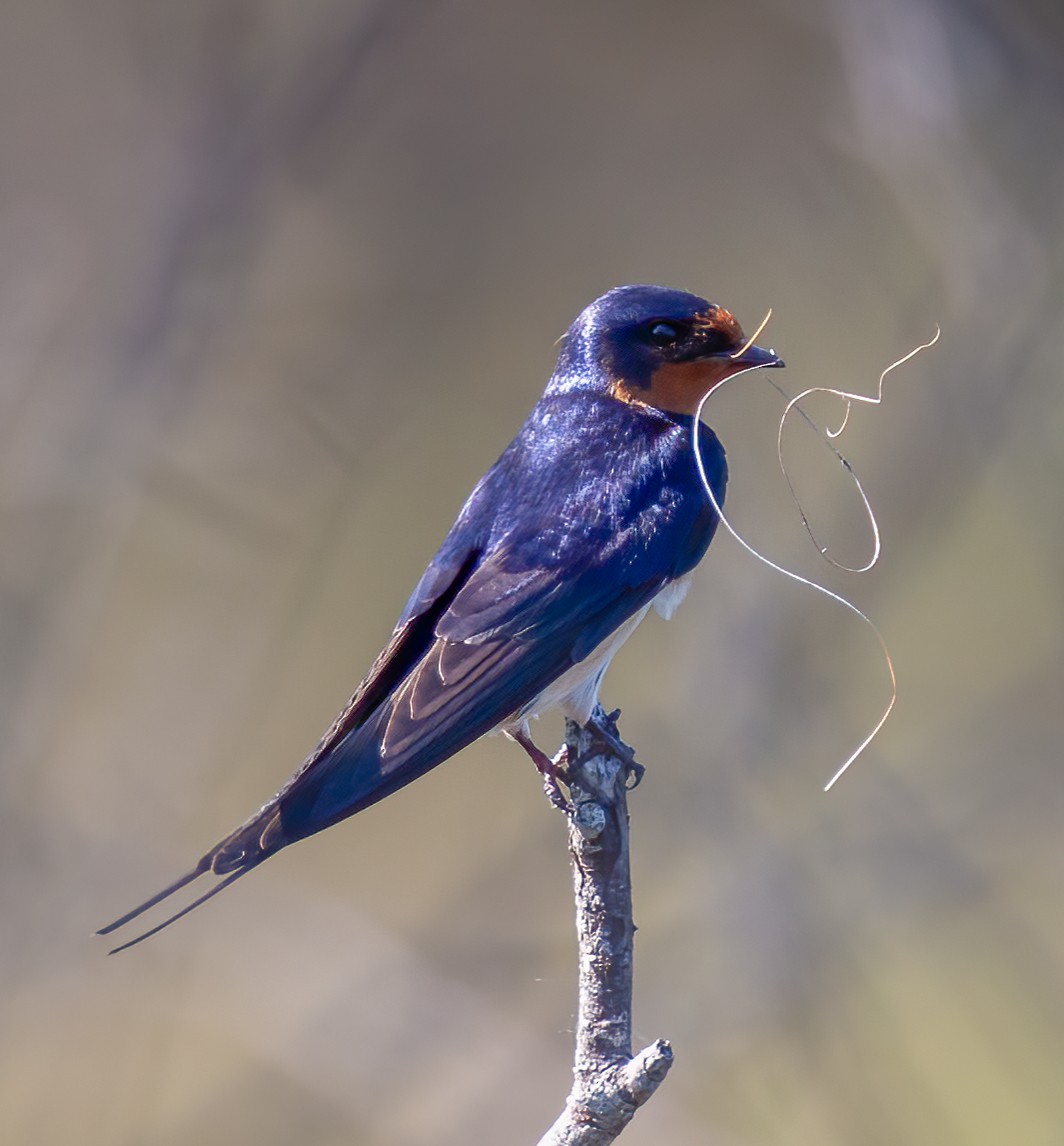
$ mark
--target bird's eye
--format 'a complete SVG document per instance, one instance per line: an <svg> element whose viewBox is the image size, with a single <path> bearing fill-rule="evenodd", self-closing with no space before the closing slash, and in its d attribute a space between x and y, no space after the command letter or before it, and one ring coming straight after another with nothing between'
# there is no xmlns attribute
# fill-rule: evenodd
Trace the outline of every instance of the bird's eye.
<svg viewBox="0 0 1064 1146"><path fill-rule="evenodd" d="M648 337L650 342L659 347L671 346L681 339L683 332L679 325L669 322L656 322L648 329Z"/></svg>

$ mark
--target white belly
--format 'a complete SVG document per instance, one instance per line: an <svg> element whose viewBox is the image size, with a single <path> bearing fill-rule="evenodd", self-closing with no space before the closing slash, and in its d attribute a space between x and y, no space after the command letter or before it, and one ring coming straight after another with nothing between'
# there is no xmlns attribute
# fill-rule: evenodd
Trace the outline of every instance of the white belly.
<svg viewBox="0 0 1064 1146"><path fill-rule="evenodd" d="M688 574L664 587L651 602L638 611L601 642L588 656L565 672L548 686L531 702L503 726L528 731L528 720L556 707L568 718L585 725L598 702L598 695L601 681L614 655L645 617L651 606L665 619L670 619L688 590L691 575Z"/></svg>

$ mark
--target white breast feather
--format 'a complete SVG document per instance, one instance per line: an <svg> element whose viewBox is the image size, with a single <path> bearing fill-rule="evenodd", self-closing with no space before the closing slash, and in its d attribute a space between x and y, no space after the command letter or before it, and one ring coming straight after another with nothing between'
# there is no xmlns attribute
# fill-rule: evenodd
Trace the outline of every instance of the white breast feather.
<svg viewBox="0 0 1064 1146"><path fill-rule="evenodd" d="M554 708L559 708L564 715L582 724L586 723L598 702L598 693L602 678L613 656L644 618L651 607L666 620L670 619L688 591L691 574L687 574L665 586L650 603L642 608L602 641L588 656L559 677L512 719L506 722L504 727L520 728L527 732L528 720Z"/></svg>
<svg viewBox="0 0 1064 1146"><path fill-rule="evenodd" d="M692 573L688 573L665 586L657 595L653 601L654 610L665 620L669 620L685 597L690 586Z"/></svg>

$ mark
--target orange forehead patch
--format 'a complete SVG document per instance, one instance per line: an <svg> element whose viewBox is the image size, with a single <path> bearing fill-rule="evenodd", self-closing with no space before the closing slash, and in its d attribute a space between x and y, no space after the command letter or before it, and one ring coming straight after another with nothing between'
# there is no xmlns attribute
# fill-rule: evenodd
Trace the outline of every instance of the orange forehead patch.
<svg viewBox="0 0 1064 1146"><path fill-rule="evenodd" d="M696 315L693 325L695 331L720 334L729 344L741 345L744 337L741 327L731 313L722 307L712 304L707 310Z"/></svg>

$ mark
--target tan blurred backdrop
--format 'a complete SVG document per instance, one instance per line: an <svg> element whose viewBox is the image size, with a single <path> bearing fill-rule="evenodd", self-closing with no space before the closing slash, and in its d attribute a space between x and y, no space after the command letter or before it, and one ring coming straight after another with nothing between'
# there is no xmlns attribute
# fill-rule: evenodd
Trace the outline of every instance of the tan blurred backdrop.
<svg viewBox="0 0 1064 1146"><path fill-rule="evenodd" d="M741 378L706 409L730 451L730 516L755 545L850 594L877 620L894 654L901 689L895 718L830 796L819 787L875 720L889 687L873 637L850 613L774 575L721 535L675 623L650 622L615 663L604 693L650 771L634 799L638 1038L671 1037L679 1057L667 1084L625 1135L626 1144L1064 1144L1064 949L1061 768L1064 419L1061 304L1064 234L1064 16L1051 0L854 0L531 4L229 0L7 0L0 17L0 704L4 741L0 819L0 1140L7 1143L438 1146L532 1142L556 1115L568 1084L575 975L563 826L521 753L498 739L483 743L379 807L286 853L156 941L109 961L90 931L170 879L271 794L313 743L368 666L469 487L516 429L550 372L553 341L587 300L620 281L657 281L711 295L753 327L768 306L790 393L820 383L871 390L880 369L942 325L942 343L889 380L881 411L857 410L845 442L879 512L886 554L866 578L835 576L808 545L774 460L779 397L762 377ZM788 438L809 513L841 559L863 556L859 509L840 469L807 433Z"/></svg>

